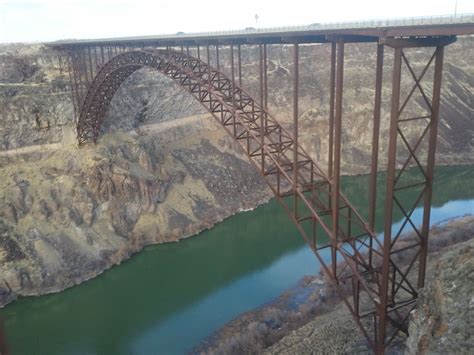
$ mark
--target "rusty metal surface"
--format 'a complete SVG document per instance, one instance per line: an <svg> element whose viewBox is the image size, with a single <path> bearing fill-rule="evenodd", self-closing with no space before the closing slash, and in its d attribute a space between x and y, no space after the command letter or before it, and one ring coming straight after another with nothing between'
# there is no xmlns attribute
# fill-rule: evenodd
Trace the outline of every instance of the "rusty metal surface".
<svg viewBox="0 0 474 355"><path fill-rule="evenodd" d="M200 102L241 146L263 177L311 249L340 296L351 312L362 333L376 353L382 353L399 331L407 333L407 316L416 303L418 288L423 286L425 271L433 173L440 95L443 47L454 41L453 37L397 38L386 39L377 45L377 62L375 77L371 173L369 191L368 224L340 191L340 167L342 140L343 110L344 45L355 38L343 36L331 36L324 40L331 40L329 136L329 163L327 173L317 165L298 143L300 46L296 40L293 45L293 131L289 132L275 120L268 110L267 53L266 43L258 43L254 45L258 52L259 101L253 98L241 87L243 82L241 44L237 43L225 47L213 42L203 45L153 46L139 42L127 45L99 45L70 47L63 54L70 76L70 81L77 120L77 135L79 145L97 141L112 98L122 83L135 72L145 67L154 69L177 82ZM385 205L384 232L382 236L375 236L376 185L378 164L380 117L384 61L384 54L386 50L395 51L392 77L391 110ZM414 46L433 47L435 52L420 75L416 75L409 59L409 50ZM413 92L420 92L430 112L406 119L402 114L404 109L413 98ZM404 126L418 124L421 120L426 120L426 127L420 131L418 139L413 143L404 135ZM416 244L399 246L400 236L405 226L413 227L419 239ZM419 169L423 179L411 185L403 185L404 172L413 164ZM402 65L413 82L413 87L401 103ZM230 78L220 71L220 49L230 54ZM411 214L423 200L423 223L420 231L411 220ZM393 210L398 208L404 217L401 230L392 234ZM412 189L420 193L415 201L401 201L397 196L398 191ZM413 256L407 265L397 262L396 254L409 251ZM431 84L426 90L422 81L425 75L434 65ZM326 264L320 254L330 248L331 262ZM400 142L405 145L404 156L400 151ZM402 160L402 168L395 165ZM210 65L214 57L215 67Z"/></svg>
<svg viewBox="0 0 474 355"><path fill-rule="evenodd" d="M388 333L386 323L389 322L397 324L396 330L401 330L408 334L408 315L415 306L419 288L423 287L428 247L429 219L430 213L435 151L437 135L444 42L440 41L429 58L420 74L416 74L405 50L401 45L395 45L392 84L392 95L387 177L387 188L385 202L385 222L383 255L381 305L387 311L380 314L377 343L381 352L383 345L389 344L396 336L396 332ZM421 112L415 116L404 117L404 111L411 101L415 100L414 92L420 93L428 112ZM412 87L404 101L400 102L401 94L402 67L407 69L408 76L412 82ZM412 221L412 214L419 205L423 199L423 221L421 229ZM410 230L416 234L416 242L408 246L401 244L401 234ZM390 264L396 254L404 252L409 261L404 267ZM402 224L396 231L392 231L393 214L395 209L402 213ZM421 123L422 129L418 130L419 135L410 139L406 136L408 126ZM418 173L416 181L407 181L407 168L413 163ZM417 198L405 202L400 195L400 191L412 191ZM434 66L431 83L422 83L426 74ZM422 150L423 142L427 143L428 147ZM418 272L412 268L418 263ZM427 94L432 86L431 98ZM397 144L398 138L401 144Z"/></svg>

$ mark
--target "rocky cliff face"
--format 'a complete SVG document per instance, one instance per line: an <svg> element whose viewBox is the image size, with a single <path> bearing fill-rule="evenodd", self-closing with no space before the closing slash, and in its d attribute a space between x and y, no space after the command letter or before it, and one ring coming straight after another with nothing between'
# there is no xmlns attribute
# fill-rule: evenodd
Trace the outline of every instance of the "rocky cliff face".
<svg viewBox="0 0 474 355"><path fill-rule="evenodd" d="M472 238L471 241L463 243L454 247L440 255L432 263L425 287L420 293L419 306L411 315L409 330L410 335L407 341L407 349L406 354L425 354L446 353L467 354L471 352L474 347L474 340L471 335L474 328L474 299L473 295L474 273L474 244ZM472 234L472 228L465 232Z"/></svg>
<svg viewBox="0 0 474 355"><path fill-rule="evenodd" d="M174 121L170 128L143 127L141 136L119 133L106 135L98 146L79 149L72 147L47 153L41 152L10 158L0 171L0 306L21 295L34 295L61 290L95 276L111 266L119 263L147 245L178 240L213 226L217 222L243 209L248 209L267 200L270 196L258 174L237 148L209 118L200 116L190 119Z"/></svg>
<svg viewBox="0 0 474 355"><path fill-rule="evenodd" d="M0 134L0 149L9 149L27 145L56 142L62 139L62 126L73 124L72 104L66 92L68 88L67 72L61 70L58 59L51 50L41 45L29 46L16 45L0 46L0 112L2 123ZM439 132L439 139L437 161L443 164L473 163L474 147L472 136L474 132L473 117L474 68L471 60L474 49L474 37L459 37L458 42L446 47ZM346 44L343 113L343 172L353 173L365 171L370 157L375 68L375 44ZM192 97L158 73L150 70L141 70L130 77L115 96L108 117L103 128L104 132L118 129L131 130L143 124L160 122L205 113ZM327 155L330 45L303 45L300 50L300 108L301 142L317 161L326 166ZM288 127L292 125L292 61L291 46L268 46L268 63L269 111ZM243 74L243 87L258 98L258 48L242 46ZM385 82L382 106L381 137L381 164L387 148L390 109L389 105L392 53L387 47L385 59L386 65L384 73ZM419 75L433 51L426 49L406 50L415 71ZM405 112L421 114L427 110L419 91L415 91L413 103L406 107ZM221 48L220 62L223 72L230 75L229 50ZM404 67L402 89L402 98L407 94L413 81ZM407 140L414 140L419 134L422 125L412 125L407 134ZM422 83L429 97L432 89L429 69Z"/></svg>
<svg viewBox="0 0 474 355"><path fill-rule="evenodd" d="M73 108L67 88L67 78L65 72L60 72L57 61L42 45L0 45L0 151L24 146L60 142L62 138L62 127L73 122Z"/></svg>

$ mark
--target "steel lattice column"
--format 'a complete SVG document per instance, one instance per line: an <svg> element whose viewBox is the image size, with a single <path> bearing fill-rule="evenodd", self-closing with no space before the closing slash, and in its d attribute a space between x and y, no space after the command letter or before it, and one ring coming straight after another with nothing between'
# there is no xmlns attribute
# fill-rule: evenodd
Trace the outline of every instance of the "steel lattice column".
<svg viewBox="0 0 474 355"><path fill-rule="evenodd" d="M393 39L385 42L394 49L394 57L392 77L391 107L385 206L383 253L381 276L380 303L378 311L376 349L381 354L394 338L398 331L408 332L407 326L409 313L415 306L419 288L423 286L428 248L429 220L430 214L435 152L439 114L443 51L445 45L451 43L453 39L434 41ZM436 48L420 75L416 75L412 65L406 52L408 48L432 47ZM413 92L419 92L428 110L428 114L420 113L405 119L402 115L410 102L414 100ZM401 103L402 70L405 66L414 84L406 97ZM417 240L407 246L400 243L400 237L406 226L410 226L416 234ZM429 68L433 66L434 61L434 68L431 99L428 98L427 90L422 81ZM412 213L423 199L423 220L421 230L412 220ZM413 145L407 135L407 126L419 124L425 123L424 129L415 130L418 134ZM396 208L403 216L401 228L394 235L392 229L393 217ZM418 174L423 177L414 182L406 183L406 173L411 164ZM402 201L399 192L413 191L417 197L413 202ZM408 264L396 265L394 255L402 252L408 257ZM427 151L423 152L421 148L426 137L428 138ZM401 158L404 163L398 168L397 163ZM403 156L402 151L407 151L409 156ZM388 323L392 326L392 333L389 332ZM418 272L413 266L418 262Z"/></svg>

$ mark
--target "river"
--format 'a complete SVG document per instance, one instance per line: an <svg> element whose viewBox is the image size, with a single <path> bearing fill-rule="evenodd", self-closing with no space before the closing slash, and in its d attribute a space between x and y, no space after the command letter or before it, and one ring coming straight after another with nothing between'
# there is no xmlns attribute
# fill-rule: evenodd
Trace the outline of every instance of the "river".
<svg viewBox="0 0 474 355"><path fill-rule="evenodd" d="M1 313L7 318L7 334L13 354L184 354L226 323L240 314L265 304L298 282L303 276L320 272L317 261L277 202L272 201L252 211L239 213L197 236L175 243L148 247L128 261L81 285L57 294L22 299L6 307ZM457 216L474 213L474 167L437 167L434 191L431 224ZM367 202L367 176L343 177L343 189L357 209L365 215ZM384 173L380 173L379 200L382 202ZM421 210L413 212L416 223L421 221ZM377 210L379 227L383 210ZM414 198L412 193L404 198Z"/></svg>

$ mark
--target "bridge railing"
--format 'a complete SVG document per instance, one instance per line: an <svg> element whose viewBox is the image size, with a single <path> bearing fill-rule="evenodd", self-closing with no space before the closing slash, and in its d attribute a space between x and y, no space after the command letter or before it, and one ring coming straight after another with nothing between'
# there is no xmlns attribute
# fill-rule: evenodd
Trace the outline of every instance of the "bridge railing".
<svg viewBox="0 0 474 355"><path fill-rule="evenodd" d="M474 23L474 13L465 14L416 17L408 17L388 19L376 19L352 22L342 22L320 23L316 23L308 25L293 26L273 27L267 27L240 29L220 31L201 32L163 35L159 37L179 37L180 35L188 37L213 36L216 35L238 35L248 33L293 32L315 30L348 29L367 28L392 27L431 25L462 24L465 23Z"/></svg>
<svg viewBox="0 0 474 355"><path fill-rule="evenodd" d="M474 14L462 14L456 15L451 15L434 16L414 17L408 17L388 19L377 19L361 21L319 24L309 25L313 29L318 29L363 28L393 27L408 26L431 25L456 24L469 23L474 23Z"/></svg>

